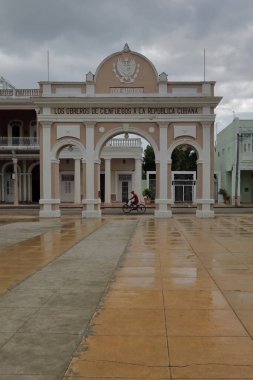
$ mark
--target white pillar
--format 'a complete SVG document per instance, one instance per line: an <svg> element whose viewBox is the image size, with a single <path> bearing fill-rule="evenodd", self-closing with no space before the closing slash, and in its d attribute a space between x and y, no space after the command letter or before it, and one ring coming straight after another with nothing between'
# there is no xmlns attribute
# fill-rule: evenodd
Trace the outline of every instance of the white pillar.
<svg viewBox="0 0 253 380"><path fill-rule="evenodd" d="M22 197L23 195L23 201L26 202L28 201L27 194L27 165L26 161L24 161L23 168L23 192Z"/></svg>
<svg viewBox="0 0 253 380"><path fill-rule="evenodd" d="M141 189L142 177L142 158L136 158L135 161L135 178L134 189L136 193L139 197L139 199L142 195Z"/></svg>
<svg viewBox="0 0 253 380"><path fill-rule="evenodd" d="M111 203L111 159L105 158L105 203Z"/></svg>
<svg viewBox="0 0 253 380"><path fill-rule="evenodd" d="M80 172L80 159L75 159L75 176L74 174L75 182L74 187L75 191L74 196L74 203L80 203L81 201L81 189Z"/></svg>
<svg viewBox="0 0 253 380"><path fill-rule="evenodd" d="M32 200L32 194L31 196L32 192L32 181L31 179L32 173L29 172L27 175L28 177L28 201L31 202Z"/></svg>
<svg viewBox="0 0 253 380"><path fill-rule="evenodd" d="M13 159L13 166L14 182L14 205L17 206L18 204L18 175L17 162L18 162L17 158L13 158L12 161Z"/></svg>
<svg viewBox="0 0 253 380"><path fill-rule="evenodd" d="M214 199L210 199L210 195L211 179L210 177L211 173L211 150L210 143L211 139L210 130L211 126L210 123L202 123L203 135L203 149L202 182L202 199L197 199L196 202L200 205L200 209L197 209L196 216L201 218L210 217L214 217L214 211L210 207L211 204L214 204Z"/></svg>
<svg viewBox="0 0 253 380"><path fill-rule="evenodd" d="M168 151L168 123L163 123L159 125L160 141L160 148L158 160L160 164L159 167L160 172L159 179L159 190L160 194L158 199L155 200L156 204L158 204L158 208L155 212L155 217L160 218L167 218L172 216L171 210L168 210L168 202L169 204L168 195L168 157L167 159Z"/></svg>
<svg viewBox="0 0 253 380"><path fill-rule="evenodd" d="M102 201L98 198L98 194L94 195L95 189L95 159L94 154L95 156L94 147L94 124L92 123L86 125L86 184L86 198L81 201L85 205L85 209L82 212L82 217L101 217L100 203Z"/></svg>
<svg viewBox="0 0 253 380"><path fill-rule="evenodd" d="M52 199L52 184L51 161L51 122L41 122L41 136L42 142L41 146L43 147L41 152L42 170L42 197L39 202L41 206L39 217L60 217L60 210L56 210L52 209L52 205L57 203L58 204L60 203L60 199Z"/></svg>

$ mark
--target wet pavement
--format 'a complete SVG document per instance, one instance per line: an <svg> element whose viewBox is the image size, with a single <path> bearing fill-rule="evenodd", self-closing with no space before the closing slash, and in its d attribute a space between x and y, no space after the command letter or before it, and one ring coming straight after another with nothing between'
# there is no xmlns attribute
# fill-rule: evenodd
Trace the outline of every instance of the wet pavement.
<svg viewBox="0 0 253 380"><path fill-rule="evenodd" d="M0 226L0 380L27 380L122 379L253 379L253 215L223 215L210 219L196 219L194 215L176 215L167 220L159 220L149 216L121 216L106 216L100 220L82 220L77 217L64 217L59 220L40 221L36 219L8 220L13 222Z"/></svg>

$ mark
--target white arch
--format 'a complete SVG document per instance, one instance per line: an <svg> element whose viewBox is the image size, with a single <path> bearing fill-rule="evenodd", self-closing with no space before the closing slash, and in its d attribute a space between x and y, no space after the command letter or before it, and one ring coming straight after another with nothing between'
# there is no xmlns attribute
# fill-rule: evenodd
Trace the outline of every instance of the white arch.
<svg viewBox="0 0 253 380"><path fill-rule="evenodd" d="M175 141L171 144L167 152L167 157L168 161L171 161L171 156L175 148L181 145L189 145L194 147L198 153L198 161L203 161L203 150L202 148L197 142L190 139L184 138L183 138Z"/></svg>
<svg viewBox="0 0 253 380"><path fill-rule="evenodd" d="M59 156L59 151L63 148L67 146L75 146L79 148L81 155L81 159L85 159L86 155L86 150L82 143L81 142L74 139L68 138L64 138L56 143L52 149L51 154L51 160L54 161L54 160L58 160Z"/></svg>
<svg viewBox="0 0 253 380"><path fill-rule="evenodd" d="M130 124L126 131L123 125L120 126L103 134L102 136L97 143L95 149L95 160L99 160L100 154L102 149L106 142L107 141L118 134L131 133L139 135L144 138L150 143L153 148L156 158L158 155L158 147L156 143L152 137L136 127L131 127L131 125Z"/></svg>

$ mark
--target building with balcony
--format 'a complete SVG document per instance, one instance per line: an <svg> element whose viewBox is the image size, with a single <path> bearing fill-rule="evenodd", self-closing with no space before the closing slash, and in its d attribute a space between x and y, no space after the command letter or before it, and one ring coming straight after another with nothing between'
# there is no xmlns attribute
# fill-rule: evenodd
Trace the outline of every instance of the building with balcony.
<svg viewBox="0 0 253 380"><path fill-rule="evenodd" d="M215 171L217 182L217 193L220 189L224 189L229 196L232 204L235 205L237 197L237 204L253 204L253 120L241 120L236 116L232 122L217 135L215 154ZM218 200L222 201L222 197L220 195Z"/></svg>
<svg viewBox="0 0 253 380"><path fill-rule="evenodd" d="M0 203L17 205L39 203L40 197L40 143L37 116L31 97L39 95L39 90L17 90L2 77L0 92ZM106 203L126 201L131 190L135 188L137 193L141 194L142 163L142 143L141 138L132 138L126 133L123 138L113 138L106 143L101 153L100 174L100 193L101 201ZM59 158L60 162L59 174L60 200L62 204L68 203L81 205L82 197L79 176L75 175L80 165L80 159L77 148L70 145L62 150Z"/></svg>

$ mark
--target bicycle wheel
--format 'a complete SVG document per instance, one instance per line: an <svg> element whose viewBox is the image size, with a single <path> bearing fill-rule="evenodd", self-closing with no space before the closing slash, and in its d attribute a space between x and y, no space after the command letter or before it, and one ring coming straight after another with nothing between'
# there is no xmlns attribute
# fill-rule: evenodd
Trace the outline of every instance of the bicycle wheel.
<svg viewBox="0 0 253 380"><path fill-rule="evenodd" d="M123 213L128 214L126 213L130 213L131 209L131 208L127 203L123 205L122 208Z"/></svg>
<svg viewBox="0 0 253 380"><path fill-rule="evenodd" d="M139 204L138 207L138 211L143 214L144 213L146 212L146 206L143 204Z"/></svg>

